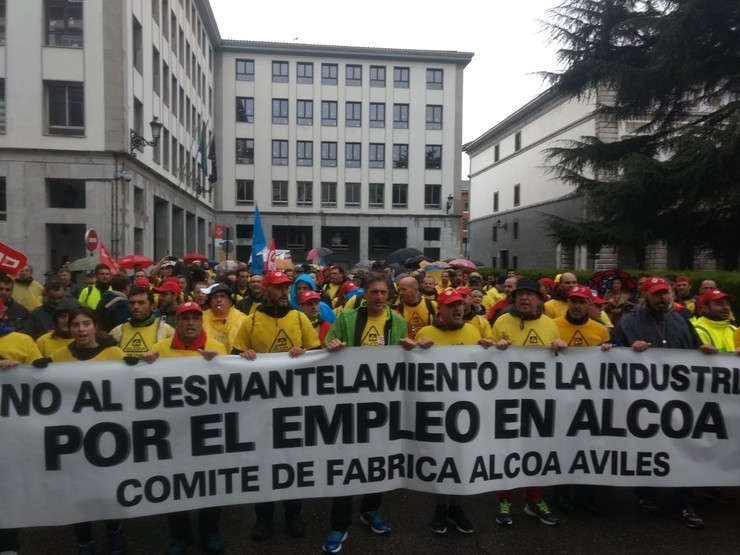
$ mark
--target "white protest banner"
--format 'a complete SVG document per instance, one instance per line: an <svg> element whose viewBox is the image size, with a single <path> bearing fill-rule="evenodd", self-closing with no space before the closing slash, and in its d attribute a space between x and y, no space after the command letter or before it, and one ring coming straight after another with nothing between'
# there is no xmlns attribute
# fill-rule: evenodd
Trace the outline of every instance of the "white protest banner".
<svg viewBox="0 0 740 555"><path fill-rule="evenodd" d="M719 486L740 484L740 359L734 356L659 349L637 354L627 349L571 349L557 356L545 348L491 349L437 346L407 353L400 348L350 348L337 353L313 351L294 359L284 355L259 355L255 362L227 355L208 362L198 358L162 359L151 365L126 366L123 362L58 363L40 371L26 366L4 371L0 385L0 466L0 497L13 511L0 511L0 528L61 524L103 518L124 518L210 506L238 504L270 500L335 496L404 488L446 494L472 494L502 489L564 483L627 486Z"/></svg>

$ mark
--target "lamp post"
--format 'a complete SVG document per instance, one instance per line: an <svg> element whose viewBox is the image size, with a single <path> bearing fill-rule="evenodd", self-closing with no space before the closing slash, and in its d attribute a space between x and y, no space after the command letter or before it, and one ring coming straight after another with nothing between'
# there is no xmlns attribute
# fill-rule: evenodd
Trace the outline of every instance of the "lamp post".
<svg viewBox="0 0 740 555"><path fill-rule="evenodd" d="M449 215L452 208L453 207L454 199L452 194L449 194L447 198L446 205L446 213Z"/></svg>
<svg viewBox="0 0 740 555"><path fill-rule="evenodd" d="M153 140L149 141L132 129L130 131L130 151L133 155L134 149L142 149L146 146L154 147L158 143L163 125L155 115L150 123L150 126Z"/></svg>

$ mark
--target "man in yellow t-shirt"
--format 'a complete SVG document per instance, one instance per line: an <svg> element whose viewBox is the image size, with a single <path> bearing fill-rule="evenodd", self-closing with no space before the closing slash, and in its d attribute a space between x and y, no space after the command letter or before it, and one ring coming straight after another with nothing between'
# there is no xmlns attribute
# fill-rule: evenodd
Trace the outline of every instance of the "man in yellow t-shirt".
<svg viewBox="0 0 740 555"><path fill-rule="evenodd" d="M569 308L564 316L553 319L560 332L560 338L570 347L604 346L609 345L609 332L605 326L589 318L589 308L593 301L590 289L584 286L574 286L569 290L567 303Z"/></svg>
<svg viewBox="0 0 740 555"><path fill-rule="evenodd" d="M464 321L466 307L464 299L459 290L467 287L460 287L456 289L447 289L438 296L438 315L433 324L422 328L418 331L414 340L419 347L426 349L434 345L473 345L478 344L486 348L490 347L493 343L490 338L482 338L477 327ZM431 531L438 534L446 533L448 523L452 524L461 533L473 533L474 529L472 524L466 516L460 504L460 496L449 496L449 507L447 495L437 495L435 512L431 524Z"/></svg>
<svg viewBox="0 0 740 555"><path fill-rule="evenodd" d="M383 273L374 273L369 275L365 281L364 302L355 310L345 310L340 313L325 339L327 351L336 352L348 346L377 347L396 345L407 339L407 324L402 316L387 306L391 286L388 277ZM323 552L335 553L341 550L342 543L346 537L352 514L352 496L334 497L330 515L330 530L324 539ZM377 534L389 534L392 528L378 513L382 500L382 493L363 494L360 506L360 520Z"/></svg>
<svg viewBox="0 0 740 555"><path fill-rule="evenodd" d="M160 357L167 358L200 356L209 361L218 355L227 355L225 346L219 341L208 338L203 326L203 311L199 304L194 301L189 301L178 305L175 315L176 321L174 334L170 337L154 344L150 352L142 354L141 358L150 364ZM219 535L220 507L208 507L199 510L198 527L201 544L208 553L219 553L223 548L223 542ZM168 523L172 539L168 553L184 553L192 537L188 510L168 514Z"/></svg>
<svg viewBox="0 0 740 555"><path fill-rule="evenodd" d="M293 357L299 356L309 349L318 349L320 345L317 333L306 315L291 306L289 300L290 285L292 281L283 271L273 271L263 276L262 282L263 292L263 300L255 312L245 317L233 341L233 350L249 361L255 360L258 353L286 353ZM274 502L263 502L255 504L257 519L252 531L253 540L262 541L268 538L273 529ZM298 537L305 535L305 526L301 517L302 500L284 500L285 523L289 536Z"/></svg>
<svg viewBox="0 0 740 555"><path fill-rule="evenodd" d="M165 322L163 317L154 316L154 299L152 290L147 287L136 286L129 291L128 296L129 311L131 315L130 319L126 322L117 326L111 330L111 334L116 340L120 348L129 356L138 356L151 350L154 344L172 336L174 332L174 328Z"/></svg>

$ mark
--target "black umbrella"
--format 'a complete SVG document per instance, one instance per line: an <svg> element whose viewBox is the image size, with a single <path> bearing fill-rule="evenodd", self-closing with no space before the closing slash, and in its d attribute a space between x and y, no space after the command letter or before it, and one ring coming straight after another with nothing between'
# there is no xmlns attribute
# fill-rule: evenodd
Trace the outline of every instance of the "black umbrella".
<svg viewBox="0 0 740 555"><path fill-rule="evenodd" d="M411 247L405 247L392 252L386 258L384 262L386 266L390 266L390 265L395 263L399 264L403 264L409 259L415 256L423 255L423 252L421 250Z"/></svg>
<svg viewBox="0 0 740 555"><path fill-rule="evenodd" d="M403 266L407 268L418 267L420 263L424 261L431 262L433 261L433 259L422 254L423 255L417 255L409 258L404 261Z"/></svg>

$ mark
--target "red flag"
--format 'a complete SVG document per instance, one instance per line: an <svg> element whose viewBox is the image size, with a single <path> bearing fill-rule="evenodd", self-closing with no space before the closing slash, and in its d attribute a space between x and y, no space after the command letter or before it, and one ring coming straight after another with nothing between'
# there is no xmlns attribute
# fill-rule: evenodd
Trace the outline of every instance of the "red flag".
<svg viewBox="0 0 740 555"><path fill-rule="evenodd" d="M272 238L268 253L268 256L265 265L267 271L274 271L276 268L276 247L274 238Z"/></svg>
<svg viewBox="0 0 740 555"><path fill-rule="evenodd" d="M115 261L107 249L101 241L99 244L99 262L108 265L110 268L112 273L117 273L119 270L117 265Z"/></svg>
<svg viewBox="0 0 740 555"><path fill-rule="evenodd" d="M5 244L0 242L0 270L11 276L15 276L27 263L27 257L22 253L13 249Z"/></svg>

